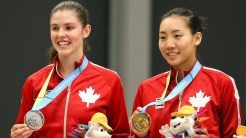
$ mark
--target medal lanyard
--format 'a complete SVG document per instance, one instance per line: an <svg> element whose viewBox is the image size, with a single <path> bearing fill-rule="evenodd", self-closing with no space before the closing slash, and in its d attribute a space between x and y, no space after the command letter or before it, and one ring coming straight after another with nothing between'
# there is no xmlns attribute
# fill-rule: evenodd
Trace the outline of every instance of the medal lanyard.
<svg viewBox="0 0 246 138"><path fill-rule="evenodd" d="M195 77L201 68L201 65L198 60L197 60L195 65L190 73L179 83L178 84L170 93L165 99L164 97L163 95L164 100L163 98L161 101L156 102L152 102L147 105L143 107L142 111L139 113L145 113L147 108L150 106L157 105L155 104L162 102L160 103L165 102L172 99L173 98L177 95L181 93L192 81ZM164 93L162 94L164 95Z"/></svg>
<svg viewBox="0 0 246 138"><path fill-rule="evenodd" d="M166 94L166 92L170 82L171 70L170 71L167 77L166 82L166 86L164 91L160 99L161 100L163 100Z"/></svg>
<svg viewBox="0 0 246 138"><path fill-rule="evenodd" d="M38 104L39 104L42 99L44 98L46 90L47 90L47 87L50 79L53 71L54 69L54 67L53 67L48 76L44 84L41 89L35 102L32 108L33 108Z"/></svg>
<svg viewBox="0 0 246 138"><path fill-rule="evenodd" d="M49 80L50 80L52 72L53 72L54 68L51 71L40 91L36 101L35 102L32 108L32 111L37 111L41 109L47 105L57 96L76 78L79 74L83 72L83 70L87 67L88 63L88 59L84 56L84 59L82 65L80 66L70 74L61 82L47 95L45 97L45 92L47 88Z"/></svg>

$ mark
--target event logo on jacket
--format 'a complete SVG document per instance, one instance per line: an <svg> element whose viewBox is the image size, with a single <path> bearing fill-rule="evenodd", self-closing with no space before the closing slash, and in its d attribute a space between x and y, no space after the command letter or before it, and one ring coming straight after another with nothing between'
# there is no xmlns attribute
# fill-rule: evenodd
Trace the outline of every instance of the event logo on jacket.
<svg viewBox="0 0 246 138"><path fill-rule="evenodd" d="M100 94L96 94L96 92L94 95L95 89L92 89L91 85L89 88L86 88L86 91L79 91L79 94L78 94L80 97L82 101L82 102L86 102L87 103L86 107L90 107L89 106L90 103L94 103L100 98Z"/></svg>
<svg viewBox="0 0 246 138"><path fill-rule="evenodd" d="M199 112L200 108L201 107L205 107L205 105L210 101L210 97L212 96L204 96L204 91L203 93L200 89L200 91L196 93L196 97L193 96L189 98L189 102L191 103L193 107L197 107L197 112Z"/></svg>

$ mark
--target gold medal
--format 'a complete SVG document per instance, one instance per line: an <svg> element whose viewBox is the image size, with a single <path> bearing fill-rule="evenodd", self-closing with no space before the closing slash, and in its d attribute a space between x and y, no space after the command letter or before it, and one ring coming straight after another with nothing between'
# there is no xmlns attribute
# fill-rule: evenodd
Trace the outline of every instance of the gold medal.
<svg viewBox="0 0 246 138"><path fill-rule="evenodd" d="M133 129L137 132L144 132L148 131L148 130L150 127L151 121L150 116L146 113L139 113L135 114L132 118L132 120L131 124Z"/></svg>

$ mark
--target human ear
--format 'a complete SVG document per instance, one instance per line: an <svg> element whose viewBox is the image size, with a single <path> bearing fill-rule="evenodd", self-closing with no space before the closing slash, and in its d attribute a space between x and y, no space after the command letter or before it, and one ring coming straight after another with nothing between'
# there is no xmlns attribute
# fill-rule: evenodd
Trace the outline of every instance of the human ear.
<svg viewBox="0 0 246 138"><path fill-rule="evenodd" d="M197 32L194 36L194 45L197 46L201 43L202 37L202 33L201 32Z"/></svg>
<svg viewBox="0 0 246 138"><path fill-rule="evenodd" d="M91 25L88 24L84 27L83 32L83 38L87 38L90 34L91 30Z"/></svg>

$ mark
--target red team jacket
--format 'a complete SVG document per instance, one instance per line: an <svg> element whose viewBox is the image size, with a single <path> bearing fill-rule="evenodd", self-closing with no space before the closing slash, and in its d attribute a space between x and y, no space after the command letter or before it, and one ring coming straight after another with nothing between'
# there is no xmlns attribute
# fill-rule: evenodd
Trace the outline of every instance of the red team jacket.
<svg viewBox="0 0 246 138"><path fill-rule="evenodd" d="M226 138L232 138L239 123L241 123L241 107L239 102L239 98L238 91L234 82L233 78L218 70L202 66L202 67L195 78L184 90L182 96L177 96L170 100L165 103L164 108L159 109L155 109L155 106L151 106L145 111L151 116L151 125L150 132L147 138L163 138L165 137L159 134L159 130L161 126L166 124L170 125L171 113L178 111L179 99L180 99L181 104L180 108L184 105L191 105L197 110L198 114L205 110L208 110L199 117L210 117L207 121L202 122L202 126L208 130L209 136L211 138L217 138L221 137ZM161 74L157 75L141 83L134 101L133 111L135 111L138 106L143 107L149 103L154 101L158 98L160 98L166 86L166 79L168 75L168 72ZM169 86L166 95L168 95L173 88L177 85L177 71L171 69L171 78ZM185 71L185 76L191 71Z"/></svg>
<svg viewBox="0 0 246 138"><path fill-rule="evenodd" d="M109 124L113 130L113 138L119 138L128 137L130 132L129 128L125 102L122 84L118 75L114 72L110 70L94 64L89 62L87 66L83 72L72 82L70 89L70 94L68 91L68 87L63 90L54 100L45 107L40 110L43 114L45 118L45 122L42 128L38 130L33 133L32 137L47 138L57 138L68 137L68 132L73 132L72 127L76 127L78 123L79 124L88 124L93 114L97 112L102 112L107 116ZM46 79L51 69L55 66L56 68L52 75L48 85L47 92L55 88L63 79L63 78L57 69L57 57L56 57L53 64L47 66L28 77L23 87L22 94L22 102L20 108L19 114L17 119L17 123L23 123L24 117L26 113L31 110L36 98ZM80 63L76 63L76 68L82 64Z"/></svg>

